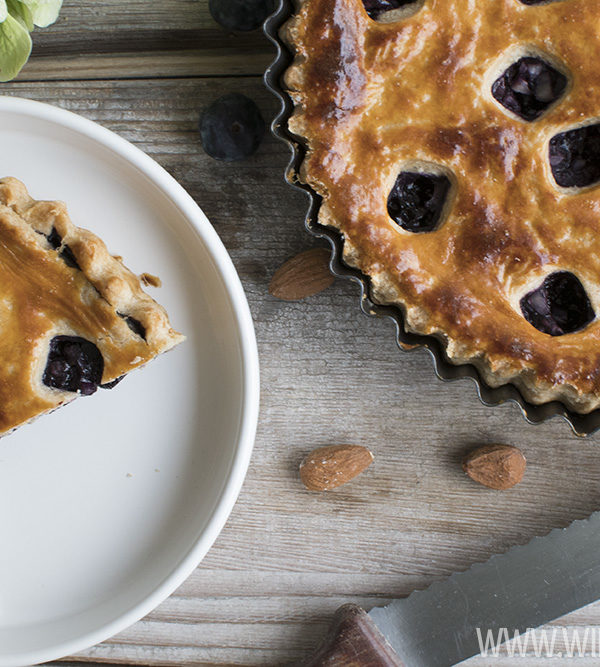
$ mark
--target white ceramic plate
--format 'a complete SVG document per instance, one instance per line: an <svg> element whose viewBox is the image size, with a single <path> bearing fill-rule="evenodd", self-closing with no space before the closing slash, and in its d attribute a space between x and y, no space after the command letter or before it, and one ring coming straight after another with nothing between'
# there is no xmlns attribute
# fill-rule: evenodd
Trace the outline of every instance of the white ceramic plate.
<svg viewBox="0 0 600 667"><path fill-rule="evenodd" d="M100 126L64 110L23 99L0 97L0 174L21 178L36 199L64 199L75 224L94 230L137 274L145 271L161 276L163 288L149 291L168 309L174 327L188 335L185 343L125 379L117 388L80 399L0 440L0 667L14 667L56 659L100 642L142 617L171 593L196 567L222 528L239 492L249 461L257 420L259 389L256 342L249 309L237 274L215 231L196 204L164 170L137 148Z"/></svg>

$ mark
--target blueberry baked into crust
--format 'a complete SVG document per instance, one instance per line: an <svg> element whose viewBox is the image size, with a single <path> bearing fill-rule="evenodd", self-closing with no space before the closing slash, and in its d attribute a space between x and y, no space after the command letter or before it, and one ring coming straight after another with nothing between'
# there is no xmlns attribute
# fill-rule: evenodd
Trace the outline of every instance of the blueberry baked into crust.
<svg viewBox="0 0 600 667"><path fill-rule="evenodd" d="M295 106L288 127L307 148L298 176L322 197L318 222L339 229L344 237L344 260L368 276L374 301L401 306L408 331L436 336L443 342L450 362L475 364L491 387L513 382L531 403L559 400L573 410L584 414L600 406L600 72L599 3L588 0L497 0L473 3L469 0L298 0L294 16L282 27L282 38L296 55L283 80Z"/></svg>
<svg viewBox="0 0 600 667"><path fill-rule="evenodd" d="M120 258L111 256L102 240L90 232L73 225L62 202L33 200L21 182L13 178L2 178L0 182L0 372L0 436L21 425L82 395L94 393L98 387L111 388L128 372L145 364L159 354L177 345L184 337L172 329L165 310L141 289L140 279L122 264Z"/></svg>

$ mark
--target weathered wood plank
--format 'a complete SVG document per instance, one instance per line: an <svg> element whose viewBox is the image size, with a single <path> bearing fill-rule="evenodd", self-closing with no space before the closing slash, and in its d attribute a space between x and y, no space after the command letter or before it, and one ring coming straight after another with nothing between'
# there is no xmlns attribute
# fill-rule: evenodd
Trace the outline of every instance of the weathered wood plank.
<svg viewBox="0 0 600 667"><path fill-rule="evenodd" d="M32 58L18 77L20 81L75 79L158 77L221 75L260 75L273 57L273 49L260 30L247 33L230 34L214 22L209 13L207 0L170 0L162 2L149 2L145 0L124 3L113 0L71 0L65 2L58 21L48 28L35 31Z"/></svg>
<svg viewBox="0 0 600 667"><path fill-rule="evenodd" d="M115 35L128 31L151 31L158 34L162 31L206 30L217 27L210 15L208 7L208 0L163 0L156 2L149 0L83 0L64 0L58 21L53 25L36 33L41 36L53 34L52 40L62 37L65 43L77 38L82 33L95 33L98 40L112 40Z"/></svg>
<svg viewBox="0 0 600 667"><path fill-rule="evenodd" d="M455 571L598 509L600 468L596 437L578 441L560 420L535 427L526 424L514 405L488 409L479 403L471 382L443 383L436 380L426 353L403 354L395 347L392 323L359 314L357 288L350 282L338 281L328 290L296 305L277 301L266 293L270 275L287 257L315 243L303 232L304 197L284 184L281 174L288 158L287 149L268 136L255 157L237 164L217 164L203 153L195 127L200 109L215 97L234 88L256 99L267 118L277 106L258 78L212 79L9 84L3 92L48 101L98 121L141 147L163 164L198 200L226 244L242 277L255 319L262 363L262 415L250 472L229 523L200 568L174 595L144 620L109 641L71 658L78 662L159 665L206 664L273 664L302 659L316 644L336 606L351 600L370 606L411 592ZM313 446L342 442L365 444L375 452L376 461L364 475L346 487L324 494L306 492L298 481L297 464ZM497 441L522 447L530 463L523 484L505 493L480 488L464 476L458 463L464 451L476 443ZM554 624L571 628L600 625L599 603ZM551 667L557 660L531 657L519 659L519 665ZM515 658L503 657L493 663L512 666ZM478 658L473 666L490 663Z"/></svg>
<svg viewBox="0 0 600 667"><path fill-rule="evenodd" d="M226 47L198 50L188 50L165 52L143 52L119 54L104 54L32 57L17 78L18 81L49 81L103 79L162 78L210 76L261 76L274 57L273 49L259 50L240 43L231 48Z"/></svg>

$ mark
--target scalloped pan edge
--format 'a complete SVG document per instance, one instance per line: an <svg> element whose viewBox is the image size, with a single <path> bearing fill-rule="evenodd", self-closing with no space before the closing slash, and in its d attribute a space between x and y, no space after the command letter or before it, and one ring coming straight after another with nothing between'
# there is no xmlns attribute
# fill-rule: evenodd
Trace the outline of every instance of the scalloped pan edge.
<svg viewBox="0 0 600 667"><path fill-rule="evenodd" d="M276 58L265 72L264 79L266 86L280 101L281 107L271 126L272 133L291 148L291 157L285 172L285 179L294 188L302 191L307 195L309 202L305 223L307 230L314 236L328 239L332 250L330 269L335 276L352 279L361 286L360 303L362 311L368 315L391 318L395 322L397 343L402 350L424 348L428 350L432 358L436 375L443 381L452 381L469 378L474 382L480 401L487 406L496 406L510 401L517 404L527 422L537 424L558 416L565 420L577 436L587 436L600 428L600 408L585 415L573 412L560 402L556 401L535 405L525 400L516 386L511 383L492 388L485 382L474 365L467 363L456 365L449 362L442 343L434 336L413 334L405 330L402 311L399 306L375 304L371 298L368 277L343 262L343 238L339 230L321 225L317 219L322 198L309 186L300 182L297 175L305 154L305 147L301 138L289 132L287 122L293 110L292 100L282 86L282 76L292 60L292 54L280 38L279 31L286 20L292 16L294 9L292 0L279 0L279 8L265 21L264 32L277 49Z"/></svg>

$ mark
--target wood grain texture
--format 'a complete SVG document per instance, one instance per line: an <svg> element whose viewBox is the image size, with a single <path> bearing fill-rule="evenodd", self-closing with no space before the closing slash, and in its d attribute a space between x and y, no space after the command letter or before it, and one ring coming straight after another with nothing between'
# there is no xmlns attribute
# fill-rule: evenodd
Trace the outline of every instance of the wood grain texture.
<svg viewBox="0 0 600 667"><path fill-rule="evenodd" d="M249 473L230 520L203 563L177 592L147 617L110 640L54 665L122 663L140 665L279 664L307 660L325 631L337 606L350 601L369 609L502 551L600 508L598 436L577 440L563 422L557 420L538 426L527 425L514 405L491 408L482 407L469 380L445 384L437 380L426 352L401 353L395 346L393 324L359 314L357 286L338 279L331 288L300 303L284 303L268 295L269 278L285 259L316 244L303 229L306 200L282 181L288 150L269 136L253 158L237 164L216 163L203 153L196 128L200 109L224 92L236 90L254 97L268 119L277 106L258 78L128 79L156 75L161 55L133 52L113 56L108 49L55 57L49 50L78 31L98 34L99 43L116 37L101 35L139 26L145 30L209 30L207 15L193 13L202 0L153 2L67 1L62 18L22 76L43 62L48 69L37 74L47 78L111 78L106 81L19 82L3 86L3 93L51 102L97 121L145 150L177 178L203 208L225 243L242 278L255 320L262 368L262 409L256 445ZM325 494L306 492L298 479L298 463L315 446L340 443L364 444L375 453L375 463L354 482ZM523 483L505 493L485 489L465 477L460 465L463 454L476 444L512 443L524 451L529 464ZM550 626L559 629L600 625L600 603L574 613ZM536 658L531 652L516 665L550 667L557 659ZM181 66L191 76L187 50L174 52ZM511 666L517 661L506 655L492 664ZM112 57L121 63L110 76L107 63ZM477 658L466 664L482 667L491 660ZM576 661L578 665L597 665L597 658Z"/></svg>
<svg viewBox="0 0 600 667"><path fill-rule="evenodd" d="M273 56L273 48L260 31L231 34L215 23L209 13L207 0L126 0L65 0L59 19L51 27L36 30L33 36L34 46L31 59L19 76L19 81L77 79L227 75L261 75Z"/></svg>
<svg viewBox="0 0 600 667"><path fill-rule="evenodd" d="M153 156L187 188L208 215L229 250L245 286L256 323L262 366L262 411L254 456L242 493L227 526L201 566L176 594L142 621L108 641L76 656L77 660L139 664L275 664L304 658L317 644L337 606L349 601L369 608L431 582L587 514L599 507L600 462L596 438L577 440L562 421L554 421L535 427L526 424L515 406L482 407L470 382L442 383L436 379L426 352L402 353L395 347L392 323L359 314L357 286L339 279L330 289L300 303L284 303L267 294L271 274L288 257L314 244L303 228L305 196L290 189L280 176L288 158L287 149L268 136L254 158L235 164L216 163L202 152L196 128L199 110L213 98L234 86L227 78L176 81L125 81L8 85L5 92L55 103L108 126ZM355 482L325 494L306 492L298 479L298 463L314 446L341 443L363 444L375 452L375 464ZM521 447L530 463L523 483L506 493L484 489L467 478L460 467L461 456L476 443L506 442ZM256 99L267 118L277 106L258 79L237 80L234 87ZM600 624L600 604L568 616L570 625Z"/></svg>

